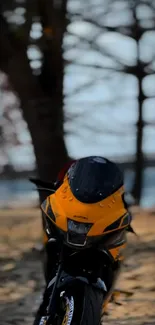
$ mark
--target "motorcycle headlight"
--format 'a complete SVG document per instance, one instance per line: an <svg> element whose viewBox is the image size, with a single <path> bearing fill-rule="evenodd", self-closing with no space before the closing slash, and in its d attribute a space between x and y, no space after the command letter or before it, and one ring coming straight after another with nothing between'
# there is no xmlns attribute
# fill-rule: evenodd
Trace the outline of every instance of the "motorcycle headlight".
<svg viewBox="0 0 155 325"><path fill-rule="evenodd" d="M69 244L80 246L84 246L86 242L86 236L88 232L92 226L92 224L90 223L83 223L75 221L68 219L68 227L67 240Z"/></svg>
<svg viewBox="0 0 155 325"><path fill-rule="evenodd" d="M92 224L90 223L83 223L75 221L68 219L68 230L71 231L72 231L78 234L87 234L90 229L92 226Z"/></svg>

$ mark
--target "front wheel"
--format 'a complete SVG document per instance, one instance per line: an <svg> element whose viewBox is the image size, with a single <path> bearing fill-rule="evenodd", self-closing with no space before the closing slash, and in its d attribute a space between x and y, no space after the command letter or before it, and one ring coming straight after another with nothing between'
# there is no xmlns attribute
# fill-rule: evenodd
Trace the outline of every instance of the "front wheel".
<svg viewBox="0 0 155 325"><path fill-rule="evenodd" d="M70 303L66 305L66 311L62 323L61 321L61 325L100 325L101 321L102 310L104 299L104 292L100 290L86 284L84 285L78 285L78 287L74 287L74 289L70 290L69 297L69 299L67 298ZM56 324L60 324L59 322Z"/></svg>
<svg viewBox="0 0 155 325"><path fill-rule="evenodd" d="M99 325L101 322L102 309L104 297L104 295L103 291L100 290L88 285L85 285L84 290L83 309L82 317L81 320L80 325Z"/></svg>
<svg viewBox="0 0 155 325"><path fill-rule="evenodd" d="M54 319L51 320L50 316L43 316L46 310L45 306L47 306L45 301L41 306L36 316L35 321L33 325L40 325L44 324L49 325L100 325L101 321L102 311L105 295L103 291L87 284L79 283L73 287L71 286L64 291L62 296L61 294L57 301L57 306ZM43 307L44 304L44 309Z"/></svg>

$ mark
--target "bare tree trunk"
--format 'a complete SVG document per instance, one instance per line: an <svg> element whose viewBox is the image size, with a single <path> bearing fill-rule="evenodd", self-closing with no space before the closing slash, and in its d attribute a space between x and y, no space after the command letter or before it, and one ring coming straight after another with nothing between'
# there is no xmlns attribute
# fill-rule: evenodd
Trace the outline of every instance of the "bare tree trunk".
<svg viewBox="0 0 155 325"><path fill-rule="evenodd" d="M21 101L21 106L23 113L23 115L28 125L32 139L38 169L39 177L45 180L51 181L55 180L57 174L64 163L68 161L68 157L63 137L63 71L62 42L65 25L65 16L63 16L63 21L61 21L57 14L52 12L55 18L53 30L56 31L52 42L47 48L47 53L50 47L50 53L48 62L51 73L48 82L49 88L51 84L51 91L43 89L41 80L40 80L32 74L26 54L26 46L17 41L11 33L5 20L1 16L1 29L0 44L1 42L0 65L1 69L8 74L11 83L14 89L17 93ZM41 201L45 198L46 193L41 193ZM42 78L46 79L46 73ZM63 7L63 14L65 15L65 11ZM45 2L51 4L52 2L47 1Z"/></svg>
<svg viewBox="0 0 155 325"><path fill-rule="evenodd" d="M136 154L135 173L135 177L132 192L133 197L136 199L137 204L141 203L140 202L142 192L143 178L144 159L142 147L143 139L143 128L144 124L143 117L143 106L144 96L142 88L143 72L143 68L140 63L141 62L138 62L137 71L138 82L139 88L138 107L138 118L137 125L136 144Z"/></svg>
<svg viewBox="0 0 155 325"><path fill-rule="evenodd" d="M139 93L138 98L138 119L137 123L136 142L136 151L135 172L135 177L132 190L132 194L136 201L138 205L140 202L142 192L143 178L144 159L142 147L143 139L143 128L144 124L143 117L143 102L145 98L142 87L142 82L145 75L144 68L144 66L140 60L139 43L141 37L143 33L143 32L137 20L136 11L137 4L136 0L135 1L133 10L133 14L135 22L133 26L133 36L137 43L137 64L135 68L135 76L137 77L138 83L138 89Z"/></svg>

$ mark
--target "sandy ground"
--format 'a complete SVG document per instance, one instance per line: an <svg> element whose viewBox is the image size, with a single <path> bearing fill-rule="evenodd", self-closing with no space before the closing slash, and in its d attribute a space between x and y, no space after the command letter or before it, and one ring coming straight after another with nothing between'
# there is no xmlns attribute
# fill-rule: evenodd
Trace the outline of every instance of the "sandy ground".
<svg viewBox="0 0 155 325"><path fill-rule="evenodd" d="M37 209L23 210L15 209L17 210L1 210L0 215L0 315L0 325L32 325L33 316L38 304L38 300L44 284L42 272L41 253L34 249L41 239L41 223L40 214ZM103 318L103 325L155 325L155 209L151 211L141 211L137 208L134 208L134 217L133 225L139 236L139 239L129 234L129 245L127 251L127 256L117 286L120 290L127 290L131 295L126 295L122 293L117 299L118 304L109 304L108 315Z"/></svg>

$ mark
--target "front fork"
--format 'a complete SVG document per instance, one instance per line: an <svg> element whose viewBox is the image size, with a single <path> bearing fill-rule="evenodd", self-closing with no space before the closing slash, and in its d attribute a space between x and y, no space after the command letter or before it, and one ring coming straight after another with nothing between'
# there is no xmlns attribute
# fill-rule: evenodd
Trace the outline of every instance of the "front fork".
<svg viewBox="0 0 155 325"><path fill-rule="evenodd" d="M64 247L65 246L61 245L61 248L58 261L58 267L56 272L56 276L55 276L53 284L50 286L53 286L51 295L50 296L49 303L47 309L47 315L50 315L50 320L55 314L56 300L56 296L58 284L60 280L62 269L63 263L64 251ZM51 243L55 243L56 241L56 239L52 238L48 241ZM49 282L48 289L50 285L50 283Z"/></svg>
<svg viewBox="0 0 155 325"><path fill-rule="evenodd" d="M57 271L55 276L48 284L48 280L47 283L47 287L46 287L43 299L43 301L36 316L36 318L33 325L50 325L53 317L55 316L56 300L57 286L59 282L61 276L63 257L63 244L59 255L59 259ZM48 277L49 277L49 273L47 269L46 272L48 273ZM57 240L53 239L53 243L54 242ZM41 315L39 316L39 315L41 311ZM40 316L42 315L44 315L44 316ZM52 287L52 292L51 290ZM47 307L46 305L47 303ZM39 319L39 323L38 321Z"/></svg>
<svg viewBox="0 0 155 325"><path fill-rule="evenodd" d="M42 317L40 321L39 325L45 325L51 324L52 320L55 315L57 300L57 293L64 289L68 284L75 283L75 281L80 281L89 284L88 278L79 276L74 277L67 274L63 271L63 263L64 251L64 247L62 244L61 249L59 256L58 267L56 273L56 274L51 281L49 281L45 294L48 299L48 305L46 309L46 316ZM90 284L97 287L97 288L104 291L105 295L105 298L103 307L105 306L110 299L111 296L113 292L113 283L110 289L106 287L106 283L101 278L97 278L95 282ZM116 270L114 271L115 275L114 274L114 279L111 279L114 284L117 277L118 271L120 267L116 265ZM53 243L57 240L52 239ZM120 264L119 262L118 260L118 264Z"/></svg>

